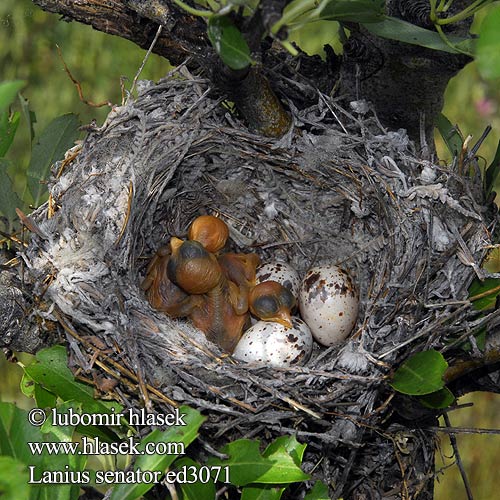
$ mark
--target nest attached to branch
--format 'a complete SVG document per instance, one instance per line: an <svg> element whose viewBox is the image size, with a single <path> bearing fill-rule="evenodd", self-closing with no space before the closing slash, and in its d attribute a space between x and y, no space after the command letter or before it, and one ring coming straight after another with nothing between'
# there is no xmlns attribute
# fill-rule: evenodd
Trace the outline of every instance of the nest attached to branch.
<svg viewBox="0 0 500 500"><path fill-rule="evenodd" d="M439 347L466 331L471 335L497 317L491 315L481 319L465 302L469 285L478 272L496 220L492 207L485 209L480 171L474 164L439 166L418 158L404 131L386 132L364 101L353 103L348 113L336 101L318 93L318 104L304 111L293 109L294 128L280 141L250 134L219 101L211 97L209 82L180 69L158 84L140 82L138 99L112 110L103 126L89 134L71 161L56 165L49 203L33 214L40 229L23 255L34 292L53 306L35 312L44 319L59 322L65 327L72 363L86 372L101 372L91 361L93 344L76 340L66 332L77 332L80 339L99 339L100 350L145 381L140 392L120 382L114 391L126 406L143 406L145 398L151 410L168 413L174 404L188 404L204 412L208 418L201 430L201 441L213 449L237 437L258 437L265 440L291 432L309 444L304 467L332 484L354 487L396 487L402 474L413 480L411 469L392 459L397 452L388 418L392 409L385 376L412 352ZM282 369L257 368L232 360L185 320L174 320L152 309L140 287L150 257L173 236L185 237L189 222L202 213L218 214L230 226L230 247L235 252L257 252L263 261L288 260L302 275L313 265L330 261L350 270L361 296L359 315L353 334L344 343L328 348L317 346L306 366ZM411 466L423 460L426 471L433 472L432 450L421 443L403 458ZM385 428L387 435L370 431L367 426ZM460 168L472 175L460 175Z"/></svg>

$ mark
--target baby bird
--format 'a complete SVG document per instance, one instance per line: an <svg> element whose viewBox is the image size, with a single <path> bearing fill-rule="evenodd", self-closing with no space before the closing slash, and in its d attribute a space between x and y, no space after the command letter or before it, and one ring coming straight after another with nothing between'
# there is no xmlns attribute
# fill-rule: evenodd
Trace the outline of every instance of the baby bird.
<svg viewBox="0 0 500 500"><path fill-rule="evenodd" d="M261 319L267 321L274 321L279 323L288 328L292 328L291 315L291 311L295 305L296 301L292 293L286 288L279 283L272 281L266 281L257 285L250 291L249 298L249 308L252 314Z"/></svg>
<svg viewBox="0 0 500 500"><path fill-rule="evenodd" d="M140 287L145 291L147 299L153 308L172 317L185 317L189 315L195 306L200 305L200 297L189 295L171 281L167 275L167 269L170 253L170 246L163 246L157 252L151 261L147 269L145 278Z"/></svg>
<svg viewBox="0 0 500 500"><path fill-rule="evenodd" d="M212 253L215 253L221 250L225 245L229 236L229 229L225 222L218 218L210 215L204 215L196 218L189 227L188 234L188 239L201 243L206 250Z"/></svg>
<svg viewBox="0 0 500 500"><path fill-rule="evenodd" d="M218 257L218 262L222 269L226 277L230 282L231 301L238 314L244 314L248 309L248 298L250 290L256 285L256 269L260 263L260 259L258 255L254 253L245 254L227 253Z"/></svg>
<svg viewBox="0 0 500 500"><path fill-rule="evenodd" d="M172 237L170 243L172 254L168 262L167 269L167 275L170 280L189 294L204 294L216 287L222 278L222 272L215 256L204 248L202 244L197 241L184 241L176 237Z"/></svg>
<svg viewBox="0 0 500 500"><path fill-rule="evenodd" d="M249 315L246 310L238 310L234 302L236 285L228 280L215 256L205 248L197 241L183 241L177 238L171 238L172 255L167 266L167 273L170 280L188 293L202 298L201 303L192 309L188 316L194 325L205 333L208 339L218 345L228 353L232 353L243 332L249 321Z"/></svg>

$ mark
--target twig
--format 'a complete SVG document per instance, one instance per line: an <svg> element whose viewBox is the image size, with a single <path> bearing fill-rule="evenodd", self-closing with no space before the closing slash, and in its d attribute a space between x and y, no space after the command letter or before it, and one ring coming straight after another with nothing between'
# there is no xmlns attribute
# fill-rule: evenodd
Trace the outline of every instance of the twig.
<svg viewBox="0 0 500 500"><path fill-rule="evenodd" d="M379 360L394 352L411 343L415 340L429 333L433 330L439 325L449 321L454 317L458 315L470 306L468 302L467 303L453 312L448 315L429 325L420 332L411 338L392 348L378 356Z"/></svg>
<svg viewBox="0 0 500 500"><path fill-rule="evenodd" d="M451 427L447 427L426 427L427 431L428 430L447 433L452 434L487 434L500 435L500 429L475 428L467 428Z"/></svg>
<svg viewBox="0 0 500 500"><path fill-rule="evenodd" d="M80 101L92 107L99 107L106 106L113 107L112 103L108 101L104 101L100 103L95 103L84 98L83 93L80 82L74 78L68 67L65 62L60 47L56 44L57 51L62 62L65 70L67 74L77 89Z"/></svg>
<svg viewBox="0 0 500 500"><path fill-rule="evenodd" d="M473 497L468 478L461 459L455 434L454 433L450 433L449 437L451 445L455 454L456 462L460 472L464 485L467 495L468 500L473 500ZM451 423L448 415L445 413L443 416L445 422L448 427L451 427Z"/></svg>
<svg viewBox="0 0 500 500"><path fill-rule="evenodd" d="M62 312L54 310L53 314L66 332L85 346L98 352L99 357L100 357L116 369L123 375L138 383L139 380L136 374L121 365L80 336L65 319ZM179 407L178 403L164 395L162 392L146 383L146 388L152 393L168 404L174 407ZM96 364L102 367L99 361L96 360Z"/></svg>
<svg viewBox="0 0 500 500"><path fill-rule="evenodd" d="M143 59L142 63L133 80L132 85L125 103L127 105L131 97L135 88L137 81L148 60L151 53L157 41L162 30L163 25L159 24L157 31L153 40L144 58Z"/></svg>

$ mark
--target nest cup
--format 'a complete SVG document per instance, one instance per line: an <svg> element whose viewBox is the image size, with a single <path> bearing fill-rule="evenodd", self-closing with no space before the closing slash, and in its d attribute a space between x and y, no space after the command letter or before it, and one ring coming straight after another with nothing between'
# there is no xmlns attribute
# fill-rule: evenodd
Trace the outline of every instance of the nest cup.
<svg viewBox="0 0 500 500"><path fill-rule="evenodd" d="M44 236L34 235L24 256L35 291L56 306L36 313L46 320L63 320L82 336L96 336L113 352L114 359L141 376L167 398L151 397L151 410L166 413L175 405L190 404L208 417L201 429L201 441L215 449L232 439L257 436L266 441L290 432L309 444L303 467L329 482L340 482L348 475L383 475L384 457L394 453L393 442L375 433L370 445L381 464L375 472L355 466L352 453L367 431L366 426L386 426L390 408L385 377L391 368L417 349L442 347L462 325L475 317L471 308L452 305L467 298L467 290L484 255L496 219L484 205L480 172L474 164L469 165L471 177L460 176L455 166L439 166L418 157L404 130L388 133L364 103L356 103L349 112L319 92L317 104L299 111L292 106L294 126L280 141L252 134L210 94L209 83L182 68L159 83L140 82L138 99L112 110L103 126L90 132L68 161L55 166L50 200L34 216ZM218 214L230 227L229 250L258 253L263 261L286 260L303 276L311 265L335 263L351 272L360 294L360 311L351 338L328 349L317 345L307 365L281 369L250 366L228 357L185 320L174 320L152 309L140 287L149 260L172 236L185 237L190 223L198 214ZM99 370L90 362L92 350L68 336L72 363L87 372ZM142 395L121 383L113 395L127 406L143 406ZM322 460L326 450L336 448L335 459ZM421 457L423 444L414 453ZM53 276L47 289L45 279Z"/></svg>

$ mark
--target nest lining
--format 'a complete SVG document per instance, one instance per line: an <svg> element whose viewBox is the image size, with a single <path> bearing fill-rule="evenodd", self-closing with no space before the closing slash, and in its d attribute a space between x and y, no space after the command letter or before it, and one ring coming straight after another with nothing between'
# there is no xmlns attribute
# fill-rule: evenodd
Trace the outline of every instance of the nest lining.
<svg viewBox="0 0 500 500"><path fill-rule="evenodd" d="M363 437L365 424L378 425L389 413L383 381L389 369L413 351L442 346L449 338L497 320L494 312L478 323L476 313L463 304L494 229L496 220L484 206L480 173L476 167L471 179L460 176L455 169L419 159L404 131L387 132L362 102L352 106L360 112L352 114L321 93L317 105L294 113L294 127L286 137L276 141L249 133L210 93L209 83L181 69L156 85L142 81L137 100L113 109L103 126L87 135L75 160L66 165L51 187L51 206L57 209L48 221L46 205L35 214L42 235L34 235L24 256L35 293L47 297L77 331L98 337L115 352L114 358L143 376L176 404L189 404L208 413L201 437L215 447L231 438L296 433L311 444L305 467L313 468L323 447L339 448L338 459L322 463L324 479L340 481L354 459L351 454ZM173 320L151 309L139 287L150 257L174 235L184 237L190 222L201 213L217 213L229 224L232 251L259 253L263 262L280 259L290 262L302 274L315 263L334 262L350 270L360 292L360 313L352 338L328 349L317 346L307 366L282 369L268 369L234 362L184 320ZM69 348L75 365L93 371L84 347L70 338ZM379 436L372 442L374 456L394 446L391 441ZM122 387L128 405L140 405L139 396ZM56 320L53 308L36 312L44 319ZM160 402L156 409L167 412L168 405Z"/></svg>

